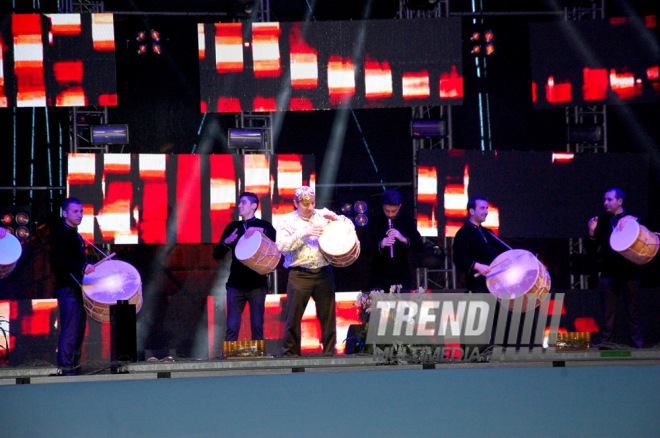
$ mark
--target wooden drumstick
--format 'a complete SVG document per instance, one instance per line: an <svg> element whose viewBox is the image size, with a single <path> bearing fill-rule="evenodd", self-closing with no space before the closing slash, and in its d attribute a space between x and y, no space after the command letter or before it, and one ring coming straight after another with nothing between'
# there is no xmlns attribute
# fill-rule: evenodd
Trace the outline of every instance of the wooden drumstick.
<svg viewBox="0 0 660 438"><path fill-rule="evenodd" d="M116 255L116 252L113 252L113 253L102 259L93 265L95 268L106 261L110 259Z"/></svg>
<svg viewBox="0 0 660 438"><path fill-rule="evenodd" d="M493 265L488 268L489 271L503 263L508 260L510 259L508 258L506 258ZM474 276L476 277L483 275L481 273L476 273L478 274Z"/></svg>

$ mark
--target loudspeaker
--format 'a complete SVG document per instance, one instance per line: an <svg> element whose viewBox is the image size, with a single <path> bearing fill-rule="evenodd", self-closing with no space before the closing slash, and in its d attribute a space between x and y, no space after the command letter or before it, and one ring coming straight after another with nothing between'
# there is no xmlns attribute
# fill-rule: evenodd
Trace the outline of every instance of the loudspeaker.
<svg viewBox="0 0 660 438"><path fill-rule="evenodd" d="M136 305L130 304L128 300L119 300L116 305L110 305L111 343L111 362L120 361L137 362L136 318ZM116 372L116 367L113 367L113 372Z"/></svg>

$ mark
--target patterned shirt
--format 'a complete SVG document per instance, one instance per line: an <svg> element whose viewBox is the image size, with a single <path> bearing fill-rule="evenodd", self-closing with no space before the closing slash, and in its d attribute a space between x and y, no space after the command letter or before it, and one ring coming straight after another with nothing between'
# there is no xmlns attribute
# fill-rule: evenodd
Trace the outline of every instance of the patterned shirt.
<svg viewBox="0 0 660 438"><path fill-rule="evenodd" d="M276 226L277 236L276 241L278 249L285 255L284 268L299 267L309 269L314 269L323 267L329 264L327 260L320 250L319 246L318 237L308 236L304 233L309 225L324 226L332 221L322 216L331 213L328 209L323 209L319 210L315 209L311 217L307 219L302 217L297 210L294 211L280 218ZM337 220L346 221L352 225L352 221L344 216L337 215Z"/></svg>

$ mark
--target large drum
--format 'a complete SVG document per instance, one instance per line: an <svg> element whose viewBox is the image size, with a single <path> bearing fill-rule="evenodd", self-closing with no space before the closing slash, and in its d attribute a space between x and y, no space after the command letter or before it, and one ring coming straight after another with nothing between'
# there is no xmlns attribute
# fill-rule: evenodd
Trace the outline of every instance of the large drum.
<svg viewBox="0 0 660 438"><path fill-rule="evenodd" d="M642 265L651 261L658 251L659 238L655 233L651 232L644 226L633 220L628 220L621 231L616 226L610 236L610 245L613 250L618 252L627 259L638 265Z"/></svg>
<svg viewBox="0 0 660 438"><path fill-rule="evenodd" d="M354 228L350 223L339 220L329 222L324 228L322 234L318 239L320 249L330 264L336 267L347 267L356 261L360 253L360 243Z"/></svg>
<svg viewBox="0 0 660 438"><path fill-rule="evenodd" d="M545 266L529 251L518 249L514 249L505 252L497 256L491 264L491 271L486 276L486 282L489 292L498 295L498 301L502 300L503 296L510 299L509 309L513 311L514 299L524 295L521 311L526 311L528 303L528 294L537 294L535 307L539 306L542 301L549 297L545 295L550 291L551 281L549 274Z"/></svg>
<svg viewBox="0 0 660 438"><path fill-rule="evenodd" d="M237 259L253 270L263 275L270 273L276 268L281 258L281 253L278 249L276 244L261 232L254 232L248 239L245 234L238 240L235 249L235 254Z"/></svg>
<svg viewBox="0 0 660 438"><path fill-rule="evenodd" d="M82 289L85 308L89 316L100 322L110 322L110 306L116 304L118 300L128 300L130 304L136 304L136 313L140 311L143 302L141 277L135 267L123 261L109 260L95 267L95 272L83 277Z"/></svg>
<svg viewBox="0 0 660 438"><path fill-rule="evenodd" d="M0 279L7 277L12 272L16 265L16 264L22 253L22 248L18 239L8 232L3 239L0 239Z"/></svg>

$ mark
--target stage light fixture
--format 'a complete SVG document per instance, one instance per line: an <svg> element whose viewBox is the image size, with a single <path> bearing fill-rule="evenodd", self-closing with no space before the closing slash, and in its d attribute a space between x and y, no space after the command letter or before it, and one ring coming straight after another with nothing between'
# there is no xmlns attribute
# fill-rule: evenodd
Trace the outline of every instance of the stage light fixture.
<svg viewBox="0 0 660 438"><path fill-rule="evenodd" d="M5 227L5 229L7 232L8 233L14 235L14 230L10 227Z"/></svg>
<svg viewBox="0 0 660 438"><path fill-rule="evenodd" d="M358 214L355 218L355 223L356 225L361 227L367 225L368 221L368 218L366 214Z"/></svg>
<svg viewBox="0 0 660 438"><path fill-rule="evenodd" d="M160 32L154 29L153 28L150 32L150 36L153 41L157 42L161 40L161 36Z"/></svg>
<svg viewBox="0 0 660 438"><path fill-rule="evenodd" d="M470 40L474 42L479 41L481 38L481 33L479 32L473 32L471 35Z"/></svg>
<svg viewBox="0 0 660 438"><path fill-rule="evenodd" d="M346 215L346 214L350 214L353 208L353 207L352 203L348 202L346 202L342 205L341 209L342 213Z"/></svg>
<svg viewBox="0 0 660 438"><path fill-rule="evenodd" d="M488 55L493 55L495 52L495 48L494 44L490 43L485 45L485 54Z"/></svg>
<svg viewBox="0 0 660 438"><path fill-rule="evenodd" d="M137 49L137 53L140 55L144 55L148 52L146 44L140 44Z"/></svg>
<svg viewBox="0 0 660 438"><path fill-rule="evenodd" d="M30 235L30 232L28 228L24 226L20 226L22 227L18 227L15 231L15 236L20 240L25 240L29 239Z"/></svg>
<svg viewBox="0 0 660 438"><path fill-rule="evenodd" d="M255 130L237 129L231 128L228 132L228 147L236 149L245 149L258 150L263 149L265 143L264 132L261 130Z"/></svg>
<svg viewBox="0 0 660 438"><path fill-rule="evenodd" d="M86 124L87 122L87 120L86 115L82 114L77 114L76 119L77 123L80 124Z"/></svg>
<svg viewBox="0 0 660 438"><path fill-rule="evenodd" d="M569 142L582 143L597 143L603 141L603 130L601 126L582 126L568 125L568 138Z"/></svg>
<svg viewBox="0 0 660 438"><path fill-rule="evenodd" d="M255 10L255 0L234 0L234 4L233 9L237 16L248 16L252 14Z"/></svg>
<svg viewBox="0 0 660 438"><path fill-rule="evenodd" d="M368 208L367 203L363 201L357 201L354 206L354 209L356 213L360 214L364 214L367 212Z"/></svg>
<svg viewBox="0 0 660 438"><path fill-rule="evenodd" d="M143 42L146 40L147 36L147 32L143 30L139 31L138 31L135 38L137 42Z"/></svg>
<svg viewBox="0 0 660 438"><path fill-rule="evenodd" d="M442 137L446 136L446 124L445 120L411 120L411 138L421 138Z"/></svg>
<svg viewBox="0 0 660 438"><path fill-rule="evenodd" d="M472 47L471 54L473 55L477 55L481 53L481 46L479 45L475 45Z"/></svg>
<svg viewBox="0 0 660 438"><path fill-rule="evenodd" d="M8 213L4 213L1 218L1 220L2 224L7 225L9 225L13 223L14 218L12 214Z"/></svg>
<svg viewBox="0 0 660 438"><path fill-rule="evenodd" d="M494 41L495 37L495 35L493 31L491 30L486 30L488 31L484 32L484 39L486 42L490 42Z"/></svg>
<svg viewBox="0 0 660 438"><path fill-rule="evenodd" d="M129 136L128 125L123 124L112 125L98 125L90 127L90 143L94 145L121 144L129 144Z"/></svg>
<svg viewBox="0 0 660 438"><path fill-rule="evenodd" d="M21 212L16 215L16 223L20 225L25 225L29 223L29 216L27 213Z"/></svg>
<svg viewBox="0 0 660 438"><path fill-rule="evenodd" d="M157 43L153 43L152 46L152 52L158 55L162 54L162 47L161 45Z"/></svg>

